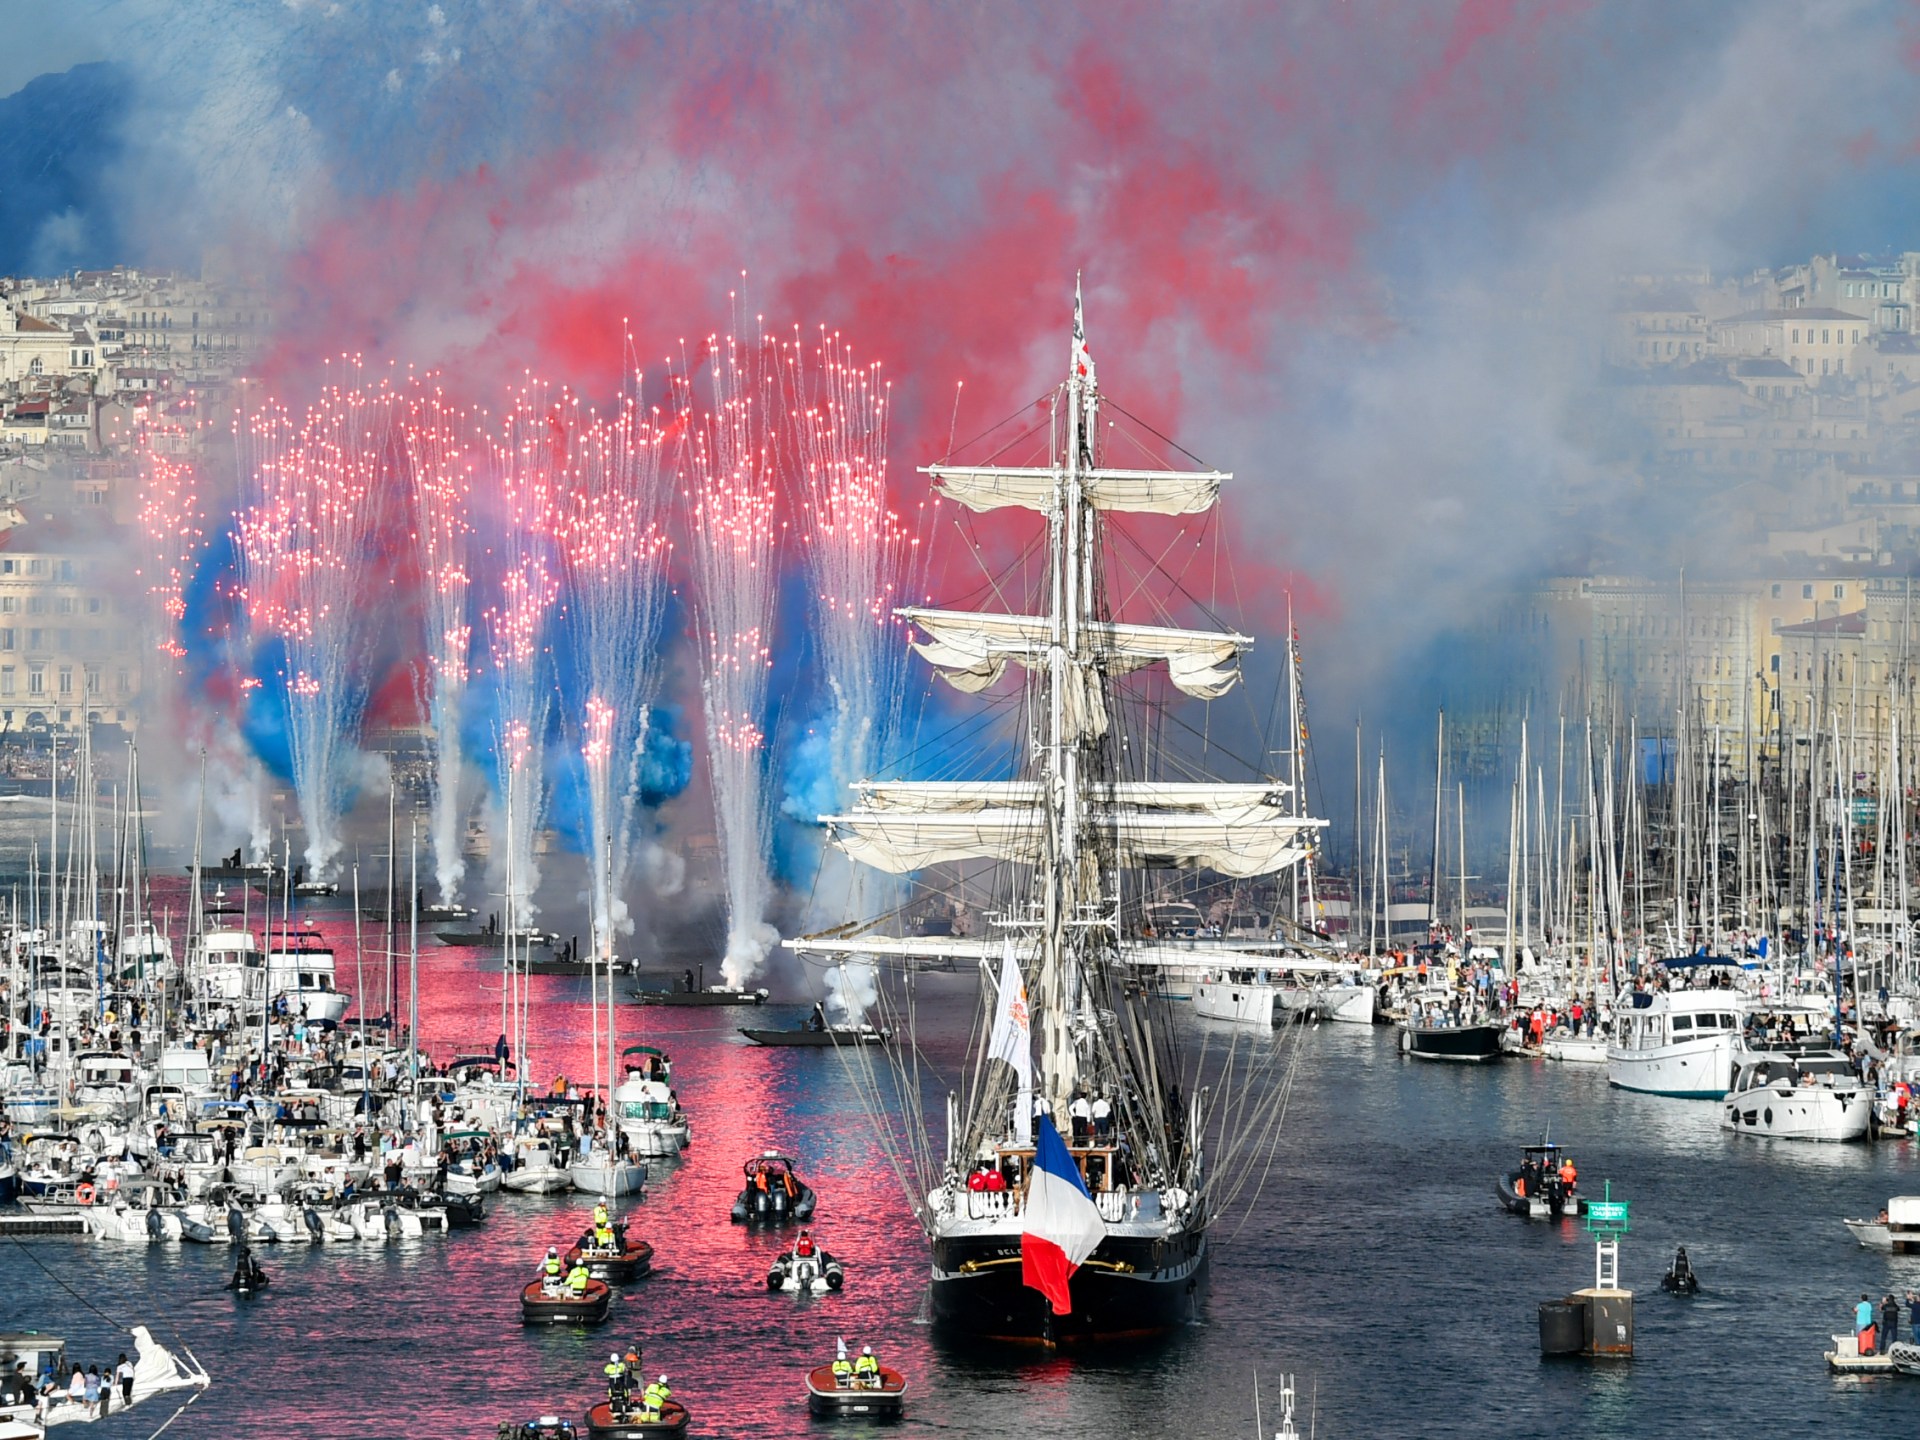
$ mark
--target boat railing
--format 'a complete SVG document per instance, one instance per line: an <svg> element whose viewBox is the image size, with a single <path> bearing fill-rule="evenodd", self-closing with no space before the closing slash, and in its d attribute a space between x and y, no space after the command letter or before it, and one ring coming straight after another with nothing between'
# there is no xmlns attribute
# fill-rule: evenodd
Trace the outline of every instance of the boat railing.
<svg viewBox="0 0 1920 1440"><path fill-rule="evenodd" d="M968 1217L975 1220L1004 1218L1020 1214L1022 1209L1020 1192L1015 1189L992 1191L971 1189L966 1192L968 1199Z"/></svg>

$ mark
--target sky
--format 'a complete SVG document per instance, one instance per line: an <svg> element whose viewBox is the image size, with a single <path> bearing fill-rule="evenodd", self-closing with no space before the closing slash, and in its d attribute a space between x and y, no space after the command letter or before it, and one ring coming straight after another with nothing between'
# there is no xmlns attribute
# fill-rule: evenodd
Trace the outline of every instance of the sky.
<svg viewBox="0 0 1920 1440"><path fill-rule="evenodd" d="M213 247L281 287L270 377L297 395L324 358L349 351L442 370L481 395L526 372L606 392L627 342L656 365L745 312L774 327L830 325L895 382L894 471L904 497L916 465L1033 401L1061 376L1073 275L1084 273L1089 333L1105 390L1205 460L1234 471L1216 599L1269 638L1294 604L1323 723L1412 714L1484 670L1461 642L1496 594L1551 565L1575 523L1551 498L1570 485L1629 530L1639 503L1584 450L1575 420L1596 379L1599 329L1615 275L1694 265L1734 274L1824 251L1920 249L1920 18L1910 5L1869 1L1357 0L1353 3L753 4L307 0L0 0L0 32L32 41L0 48L0 100L71 176L23 216L1 208L13 264L194 264Z"/></svg>

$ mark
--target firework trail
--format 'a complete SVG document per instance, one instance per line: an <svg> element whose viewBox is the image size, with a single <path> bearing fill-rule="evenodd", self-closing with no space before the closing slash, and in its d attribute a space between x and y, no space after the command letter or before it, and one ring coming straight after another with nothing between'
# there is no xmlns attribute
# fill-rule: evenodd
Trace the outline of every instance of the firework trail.
<svg viewBox="0 0 1920 1440"><path fill-rule="evenodd" d="M815 633L828 692L819 730L797 748L786 810L806 822L846 807L853 782L870 778L898 731L906 687L906 637L892 614L921 550L888 503L886 464L890 394L877 365L859 365L842 337L822 330L811 352L796 339L787 353L789 441L793 449L792 477L813 601ZM898 904L894 895L878 893L899 884L829 850L821 856L822 875L812 894L813 919L835 922ZM853 1019L872 1000L872 967L853 963L829 975L829 1002Z"/></svg>
<svg viewBox="0 0 1920 1440"><path fill-rule="evenodd" d="M371 386L330 385L297 427L285 409L271 404L238 431L243 473L251 485L252 507L236 517L235 540L243 578L242 593L256 656L272 656L286 705L287 739L301 818L306 831L305 863L313 878L328 878L341 846L340 821L349 798L349 769L366 700L367 617L376 611L368 586L388 492L396 396L385 380ZM358 361L348 364L357 380Z"/></svg>
<svg viewBox="0 0 1920 1440"><path fill-rule="evenodd" d="M454 904L465 872L462 792L465 769L461 724L470 672L473 633L470 619L473 476L477 464L484 463L485 453L476 454L473 417L448 405L437 390L411 405L404 430L414 504L413 544L419 568L427 644L423 677L431 683L424 705L435 749L429 833L435 882L441 905Z"/></svg>
<svg viewBox="0 0 1920 1440"><path fill-rule="evenodd" d="M140 478L138 520L145 544L142 564L136 573L150 611L146 632L152 635L161 660L151 668L159 682L159 700L174 701L187 652L181 633L186 614L185 592L188 578L205 539L205 513L198 470L191 460L195 439L190 429L161 415L151 415L135 437Z"/></svg>
<svg viewBox="0 0 1920 1440"><path fill-rule="evenodd" d="M576 401L564 392L552 399L544 382L531 381L517 395L500 437L491 448L490 480L493 496L501 507L498 598L482 615L496 690L494 749L497 812L492 833L502 842L495 854L512 880L507 889L508 913L514 925L528 924L537 913L532 901L540 879L533 853L546 806L545 761L547 734L554 707L554 677L545 627L561 593L554 538L557 501L579 427Z"/></svg>
<svg viewBox="0 0 1920 1440"><path fill-rule="evenodd" d="M637 379L612 422L597 421L580 439L561 502L558 532L575 643L570 650L584 669L583 753L587 776L593 932L604 951L614 935L633 928L623 899L650 707L658 688L657 650L664 597L668 546L663 527L662 453L668 443L659 426L641 408Z"/></svg>
<svg viewBox="0 0 1920 1440"><path fill-rule="evenodd" d="M680 411L689 433L686 467L697 619L710 770L728 911L728 930L723 972L728 985L741 985L755 974L779 938L766 916L773 889L767 866L771 821L766 792L766 736L763 730L776 584L774 555L777 467L774 446L776 379L764 341L745 344L731 336L709 338L706 366L712 393L710 410L693 416L690 367L679 389Z"/></svg>

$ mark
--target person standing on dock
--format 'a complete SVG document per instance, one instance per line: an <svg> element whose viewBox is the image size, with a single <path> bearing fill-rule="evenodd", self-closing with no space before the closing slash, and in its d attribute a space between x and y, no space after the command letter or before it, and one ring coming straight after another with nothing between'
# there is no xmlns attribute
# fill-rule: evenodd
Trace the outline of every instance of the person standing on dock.
<svg viewBox="0 0 1920 1440"><path fill-rule="evenodd" d="M1900 1311L1899 1304L1890 1292L1883 1297L1876 1336L1878 1348L1883 1355L1898 1339Z"/></svg>
<svg viewBox="0 0 1920 1440"><path fill-rule="evenodd" d="M1863 1293L1855 1309L1855 1328L1858 1354L1871 1357L1874 1353L1874 1331L1875 1313L1873 1304L1867 1294Z"/></svg>

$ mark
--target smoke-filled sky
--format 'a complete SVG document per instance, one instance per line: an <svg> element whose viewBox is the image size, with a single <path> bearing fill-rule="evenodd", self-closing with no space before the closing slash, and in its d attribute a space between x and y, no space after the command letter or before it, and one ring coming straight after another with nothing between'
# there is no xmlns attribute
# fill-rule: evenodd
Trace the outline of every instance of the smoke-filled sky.
<svg viewBox="0 0 1920 1440"><path fill-rule="evenodd" d="M0 184L0 269L123 262L192 265L214 244L278 278L275 382L295 392L317 358L348 350L444 370L481 389L522 373L607 390L629 327L643 361L722 325L739 276L770 325L834 325L894 376L896 476L1034 398L1062 374L1073 273L1085 270L1089 332L1105 389L1208 461L1237 471L1223 599L1249 629L1278 640L1278 607L1294 593L1322 723L1393 710L1411 673L1430 685L1466 663L1445 648L1507 581L1549 564L1570 521L1548 495L1609 484L1568 436L1599 359L1598 323L1615 273L1697 264L1732 273L1828 251L1920 248L1920 18L1904 3L1585 3L1482 0L1216 4L639 4L574 1L106 0L59 6L0 0L0 90L27 85L0 106L40 165L34 186ZM36 71L99 64L51 82Z"/></svg>

